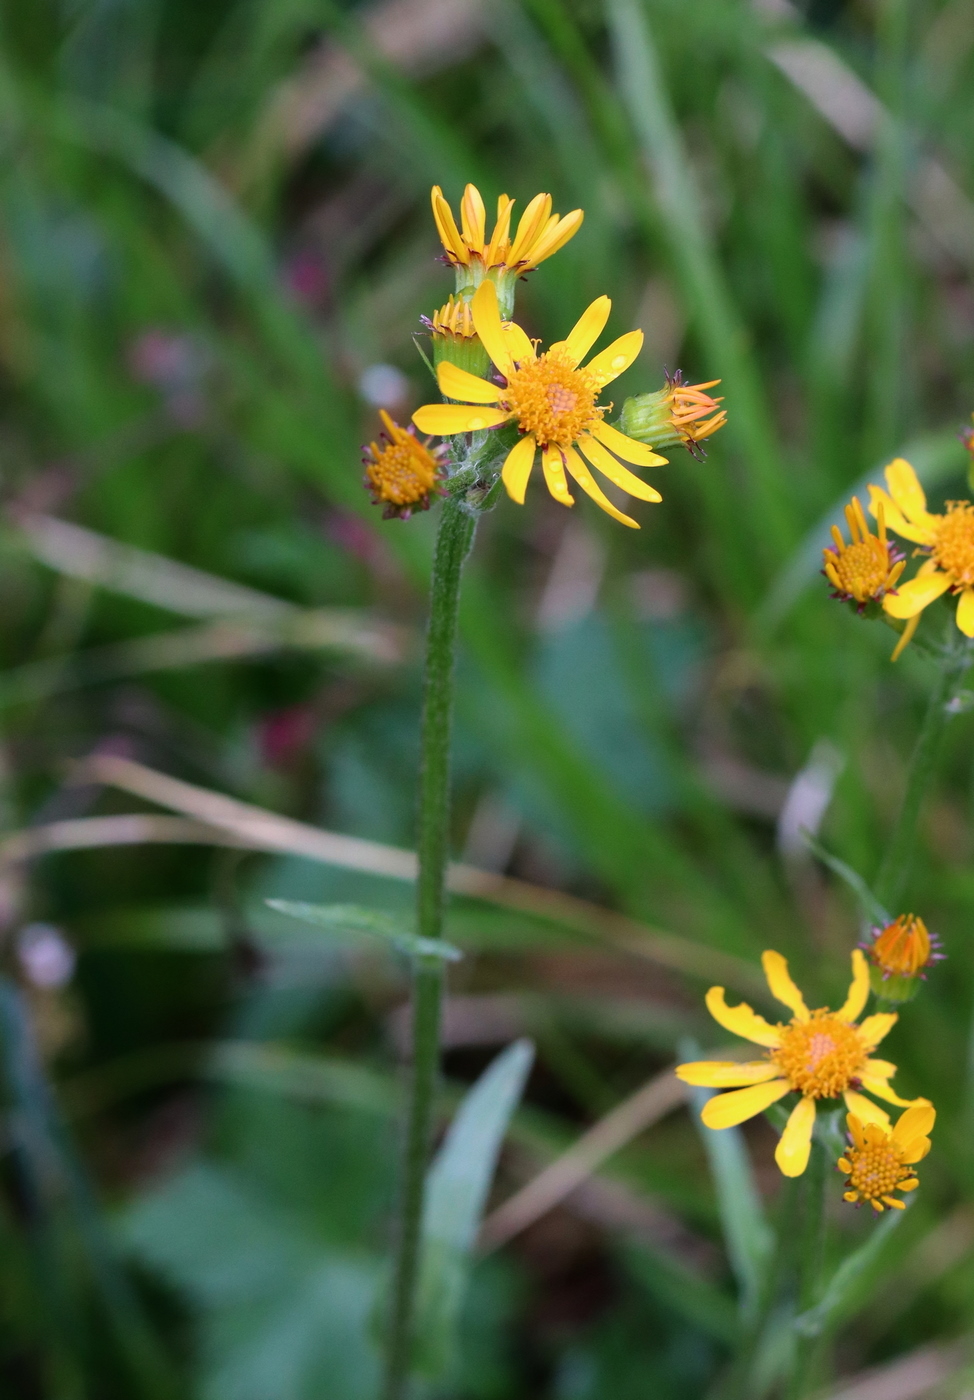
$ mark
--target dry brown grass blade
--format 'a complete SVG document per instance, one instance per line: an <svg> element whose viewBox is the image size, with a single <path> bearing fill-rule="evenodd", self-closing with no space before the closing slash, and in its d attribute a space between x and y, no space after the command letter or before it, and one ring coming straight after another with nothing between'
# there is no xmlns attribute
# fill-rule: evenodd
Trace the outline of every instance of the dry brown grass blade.
<svg viewBox="0 0 974 1400"><path fill-rule="evenodd" d="M965 1342L920 1348L887 1364L873 1368L846 1379L837 1387L822 1395L819 1400L917 1400L936 1391L959 1372L967 1361L970 1349Z"/></svg>
<svg viewBox="0 0 974 1400"><path fill-rule="evenodd" d="M578 1139L574 1145L488 1216L483 1224L480 1237L481 1248L486 1251L500 1247L566 1199L601 1167L607 1160L641 1133L687 1099L687 1090L670 1069L653 1079L618 1105Z"/></svg>
<svg viewBox="0 0 974 1400"><path fill-rule="evenodd" d="M224 832L249 849L290 854L367 873L407 881L416 879L416 858L412 852L355 837L326 831L165 775L136 762L112 755L96 754L76 765L75 780L113 786ZM456 863L449 868L448 883L452 891L556 923L600 943L675 971L724 984L766 1002L768 991L755 968L740 959L661 931L573 896ZM0 843L0 861L24 859L11 844L9 857ZM81 840L78 823L72 839ZM14 844L24 833L7 839Z"/></svg>
<svg viewBox="0 0 974 1400"><path fill-rule="evenodd" d="M0 868L28 860L52 852L138 844L200 844L239 847L245 844L230 833L217 830L210 825L184 818L143 814L126 814L112 816L68 819L25 829L0 841Z"/></svg>

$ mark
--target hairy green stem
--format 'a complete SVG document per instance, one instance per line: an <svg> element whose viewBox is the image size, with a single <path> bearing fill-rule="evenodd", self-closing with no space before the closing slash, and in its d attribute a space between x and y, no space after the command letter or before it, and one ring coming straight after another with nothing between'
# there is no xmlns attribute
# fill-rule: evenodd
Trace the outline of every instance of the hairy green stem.
<svg viewBox="0 0 974 1400"><path fill-rule="evenodd" d="M939 660L935 681L921 729L911 758L905 790L899 813L875 882L875 893L879 902L894 915L905 890L910 872L922 802L933 775L940 744L950 716L948 705L955 683L970 662L966 649L953 646ZM952 618L949 625L951 631L956 631Z"/></svg>
<svg viewBox="0 0 974 1400"><path fill-rule="evenodd" d="M425 666L418 807L418 839L417 934L432 940L442 937L445 896L445 873L448 854L450 747L459 596L462 567L473 541L477 517L453 494L442 505L433 568ZM419 1277L424 1196L439 1059L439 1037L443 978L442 965L420 960L415 966L412 1008L413 1059L402 1168L401 1191L383 1400L401 1400L406 1394L410 1375L417 1283Z"/></svg>
<svg viewBox="0 0 974 1400"><path fill-rule="evenodd" d="M813 1139L809 1161L802 1182L803 1192L799 1244L797 1254L797 1315L805 1313L817 1303L822 1269L825 1236L826 1150L824 1144ZM821 1351L821 1338L800 1336L796 1339L789 1384L786 1392L787 1400L798 1400L814 1386L813 1362Z"/></svg>

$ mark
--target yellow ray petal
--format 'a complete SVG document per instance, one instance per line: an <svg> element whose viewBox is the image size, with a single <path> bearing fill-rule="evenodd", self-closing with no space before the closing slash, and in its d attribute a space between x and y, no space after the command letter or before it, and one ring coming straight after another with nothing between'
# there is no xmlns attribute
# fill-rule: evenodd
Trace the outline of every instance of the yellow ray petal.
<svg viewBox="0 0 974 1400"><path fill-rule="evenodd" d="M471 312L475 328L490 358L500 372L507 378L513 373L514 366L503 331L495 286L492 281L486 280L481 283L471 302Z"/></svg>
<svg viewBox="0 0 974 1400"><path fill-rule="evenodd" d="M936 1111L930 1103L909 1108L901 1115L894 1128L892 1138L897 1145L906 1148L916 1138L928 1136L934 1125L936 1117Z"/></svg>
<svg viewBox="0 0 974 1400"><path fill-rule="evenodd" d="M585 368L586 372L594 375L600 387L604 387L624 372L639 355L644 338L642 330L635 330L618 338L591 360Z"/></svg>
<svg viewBox="0 0 974 1400"><path fill-rule="evenodd" d="M969 637L974 637L974 589L967 588L961 593L956 612L956 622L960 631Z"/></svg>
<svg viewBox="0 0 974 1400"><path fill-rule="evenodd" d="M846 1106L864 1127L870 1124L878 1124L888 1129L890 1123L889 1115L877 1105L863 1095L853 1090L846 1090L843 1095Z"/></svg>
<svg viewBox="0 0 974 1400"><path fill-rule="evenodd" d="M595 481L583 459L572 447L565 449L564 460L568 472L596 504L613 518L631 528L640 529L638 522L618 509L605 495Z"/></svg>
<svg viewBox="0 0 974 1400"><path fill-rule="evenodd" d="M583 209L576 209L560 219L551 220L530 251L528 266L535 266L558 251L572 238L584 219Z"/></svg>
<svg viewBox="0 0 974 1400"><path fill-rule="evenodd" d="M910 523L891 498L882 488L870 484L868 488L870 497L870 512L877 520L880 503L883 508L885 526L904 538L920 544L929 544L932 537L932 529L928 527Z"/></svg>
<svg viewBox="0 0 974 1400"><path fill-rule="evenodd" d="M549 348L549 352L556 352L568 359L572 367L576 367L592 347L604 328L611 310L611 300L604 295L592 302L579 319L565 340L553 343Z"/></svg>
<svg viewBox="0 0 974 1400"><path fill-rule="evenodd" d="M908 1147L901 1148L901 1159L905 1165L914 1165L925 1158L931 1149L932 1144L930 1138L919 1138L913 1140Z"/></svg>
<svg viewBox="0 0 974 1400"><path fill-rule="evenodd" d="M504 322L502 326L504 338L511 358L517 363L536 358L534 345L520 326L513 322Z"/></svg>
<svg viewBox="0 0 974 1400"><path fill-rule="evenodd" d="M434 435L453 435L496 426L510 419L511 414L501 408L471 406L460 404L424 405L413 414L413 422L421 432Z"/></svg>
<svg viewBox="0 0 974 1400"><path fill-rule="evenodd" d="M665 463L667 459L660 456L645 445L637 442L603 421L593 430L594 436L614 453L625 461L636 465L651 466Z"/></svg>
<svg viewBox="0 0 974 1400"><path fill-rule="evenodd" d="M536 449L536 443L533 436L528 435L520 439L511 450L506 459L502 471L502 479L510 497L519 504L523 504L531 471L533 467Z"/></svg>
<svg viewBox="0 0 974 1400"><path fill-rule="evenodd" d="M898 1013L876 1013L866 1018L858 1027L859 1035L868 1048L872 1049L882 1041L896 1023L898 1019Z"/></svg>
<svg viewBox="0 0 974 1400"><path fill-rule="evenodd" d="M848 1113L846 1121L850 1136L852 1137L854 1145L861 1150L865 1145L865 1140L862 1121L853 1113Z"/></svg>
<svg viewBox="0 0 974 1400"><path fill-rule="evenodd" d="M859 1080L864 1089L877 1097L901 1107L907 1108L925 1106L929 1104L929 1100L921 1097L910 1100L901 1098L890 1086L887 1080L872 1076L864 1072L859 1075Z"/></svg>
<svg viewBox="0 0 974 1400"><path fill-rule="evenodd" d="M445 199L439 186L433 186L431 193L432 211L441 242L448 253L452 253L458 262L465 265L469 260L469 253L461 237L449 205Z"/></svg>
<svg viewBox="0 0 974 1400"><path fill-rule="evenodd" d="M897 458L887 466L884 473L889 492L897 506L912 524L929 528L933 518L927 512L925 494L913 468L905 459Z"/></svg>
<svg viewBox="0 0 974 1400"><path fill-rule="evenodd" d="M507 260L509 265L513 265L524 260L547 223L551 208L551 194L538 194L531 200L521 217Z"/></svg>
<svg viewBox="0 0 974 1400"><path fill-rule="evenodd" d="M687 1063L677 1066L675 1073L683 1082L700 1087L724 1088L751 1085L766 1082L779 1075L778 1068L768 1061L761 1061L744 1063L732 1062L701 1061Z"/></svg>
<svg viewBox="0 0 974 1400"><path fill-rule="evenodd" d="M437 368L437 379L439 387L445 397L464 403L485 404L497 403L501 392L498 386L478 377L448 361L442 361Z"/></svg>
<svg viewBox="0 0 974 1400"><path fill-rule="evenodd" d="M753 1042L772 1048L779 1046L781 1042L781 1031L779 1027L772 1026L744 1002L733 1008L726 1005L724 987L713 987L707 992L705 1000L708 1009L715 1020L727 1030Z"/></svg>
<svg viewBox="0 0 974 1400"><path fill-rule="evenodd" d="M868 1059L864 1066L865 1072L877 1078L884 1079L889 1079L896 1073L897 1067L891 1062L879 1059Z"/></svg>
<svg viewBox="0 0 974 1400"><path fill-rule="evenodd" d="M569 506L574 505L574 498L570 495L567 484L561 454L557 447L548 446L543 449L542 456L542 464L545 481L551 495L562 504Z"/></svg>
<svg viewBox="0 0 974 1400"><path fill-rule="evenodd" d="M701 1112L701 1120L709 1129L721 1129L737 1125L757 1115L786 1095L791 1090L787 1080L777 1079L767 1083L755 1085L715 1096L707 1101Z"/></svg>
<svg viewBox="0 0 974 1400"><path fill-rule="evenodd" d="M803 1097L792 1111L775 1152L775 1160L783 1175L796 1178L805 1171L809 1158L816 1113L815 1099Z"/></svg>
<svg viewBox="0 0 974 1400"><path fill-rule="evenodd" d="M857 948L852 951L852 980L846 1001L836 1013L837 1018L848 1023L854 1022L864 1009L869 997L870 983L868 964L861 950Z"/></svg>
<svg viewBox="0 0 974 1400"><path fill-rule="evenodd" d="M479 191L473 184L467 184L461 204L461 215L463 238L471 250L483 254L484 250L486 215L485 205Z"/></svg>
<svg viewBox="0 0 974 1400"><path fill-rule="evenodd" d="M620 463L616 459L603 444L587 434L577 440L576 445L591 464L605 475L615 484L637 498L651 502L658 502L663 499L660 493L636 476Z"/></svg>
<svg viewBox="0 0 974 1400"><path fill-rule="evenodd" d="M948 574L938 571L924 576L919 575L905 583L899 583L896 594L887 594L883 601L885 609L891 617L902 619L912 618L945 592L950 586L951 580Z"/></svg>
<svg viewBox="0 0 974 1400"><path fill-rule="evenodd" d="M912 639L919 625L921 614L917 613L912 619L908 620L906 625L891 655L891 661L895 662Z"/></svg>
<svg viewBox="0 0 974 1400"><path fill-rule="evenodd" d="M769 987L775 999L787 1006L793 1013L796 1019L803 1022L810 1020L810 1015L801 993L789 975L787 960L780 954L773 950L767 950L762 955L762 964Z"/></svg>

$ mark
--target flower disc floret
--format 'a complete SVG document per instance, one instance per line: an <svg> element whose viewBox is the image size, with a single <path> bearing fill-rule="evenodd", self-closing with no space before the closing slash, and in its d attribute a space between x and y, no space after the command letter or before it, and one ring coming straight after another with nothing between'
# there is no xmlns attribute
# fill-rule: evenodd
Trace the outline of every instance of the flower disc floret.
<svg viewBox="0 0 974 1400"><path fill-rule="evenodd" d="M847 1174L845 1201L858 1205L868 1202L878 1214L886 1207L904 1210L904 1202L892 1195L892 1191L909 1192L919 1187L919 1180L913 1168L930 1151L931 1143L928 1135L935 1121L935 1110L929 1104L908 1108L892 1130L878 1123L865 1123L855 1114L848 1114L849 1146L836 1165Z"/></svg>
<svg viewBox="0 0 974 1400"><path fill-rule="evenodd" d="M868 1058L868 1050L856 1028L841 1020L825 1008L812 1012L807 1021L794 1019L790 1025L782 1029L780 1045L771 1052L770 1058L795 1091L815 1099L836 1097L852 1086L858 1085L858 1076Z"/></svg>
<svg viewBox="0 0 974 1400"><path fill-rule="evenodd" d="M974 585L974 505L968 501L952 501L947 503L947 512L937 525L931 547L931 556L937 567L952 576L954 591Z"/></svg>

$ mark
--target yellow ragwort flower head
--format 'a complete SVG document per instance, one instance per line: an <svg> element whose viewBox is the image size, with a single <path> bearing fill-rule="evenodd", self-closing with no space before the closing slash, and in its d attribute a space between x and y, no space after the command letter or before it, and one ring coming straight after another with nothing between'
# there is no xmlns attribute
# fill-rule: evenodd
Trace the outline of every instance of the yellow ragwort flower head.
<svg viewBox="0 0 974 1400"><path fill-rule="evenodd" d="M909 1192L919 1187L919 1181L912 1167L926 1156L931 1147L929 1135L937 1116L931 1104L913 1106L903 1113L893 1128L872 1122L864 1122L854 1113L847 1114L850 1145L838 1160L837 1167L847 1175L845 1201L859 1205L868 1202L878 1214L886 1207L903 1210L905 1202L892 1196L892 1191Z"/></svg>
<svg viewBox="0 0 974 1400"><path fill-rule="evenodd" d="M889 1124L888 1115L861 1092L862 1088L884 1101L906 1107L927 1103L927 1099L903 1100L888 1084L897 1067L889 1062L872 1058L872 1052L898 1020L896 1013L877 1013L856 1024L870 994L869 968L861 950L852 950L853 978L845 1004L836 1012L825 1008L810 1011L789 974L786 959L771 949L762 955L762 964L772 995L792 1011L790 1023L772 1025L745 1004L728 1008L723 987L712 987L705 998L710 1013L722 1027L766 1048L765 1058L750 1063L703 1061L677 1066L677 1077L692 1085L735 1090L709 1099L702 1112L702 1122L711 1129L727 1128L753 1118L792 1091L802 1096L790 1115L774 1156L784 1176L800 1176L807 1166L818 1100L842 1096L848 1109L865 1122Z"/></svg>
<svg viewBox="0 0 974 1400"><path fill-rule="evenodd" d="M443 473L439 447L432 449L420 442L412 431L401 427L383 410L379 411L385 430L382 445L374 441L364 449L363 461L366 467L363 483L371 493L373 504L384 504L383 517L408 519L413 512L428 510L432 494L440 494L439 481Z"/></svg>
<svg viewBox="0 0 974 1400"><path fill-rule="evenodd" d="M854 497L844 511L852 542L846 545L838 526L830 527L834 544L823 549L823 573L834 588L833 597L853 604L860 614L865 613L870 604L880 604L887 594L892 592L906 565L904 556L886 536L884 506L879 503L877 515L878 532L875 536L870 531L859 499Z"/></svg>
<svg viewBox="0 0 974 1400"><path fill-rule="evenodd" d="M458 230L452 211L439 186L434 186L431 192L432 210L447 262L458 269L465 269L470 276L458 279L476 286L488 272L519 276L533 269L564 246L575 235L583 220L583 212L580 208L563 217L553 212L551 194L538 194L530 201L520 220L514 238L510 238L510 224L515 201L504 194L498 200L496 222L489 241L486 235L486 211L483 199L474 185L467 184L461 204L461 226Z"/></svg>
<svg viewBox="0 0 974 1400"><path fill-rule="evenodd" d="M423 318L424 323L428 326L434 337L439 336L451 336L460 339L472 339L476 334L469 302L461 297L456 297L451 294L446 304L435 312L431 318Z"/></svg>
<svg viewBox="0 0 974 1400"><path fill-rule="evenodd" d="M868 939L860 944L870 964L872 988L876 995L890 1002L908 1001L917 993L920 981L926 979L926 967L945 958L939 937L929 932L923 920L912 914L902 914L885 925L871 927Z"/></svg>
<svg viewBox="0 0 974 1400"><path fill-rule="evenodd" d="M500 383L478 378L446 360L437 366L438 385L445 397L458 402L422 406L412 417L420 431L436 435L460 434L515 423L521 436L505 459L501 476L510 497L522 505L538 449L550 495L566 506L574 505L566 480L566 471L605 512L634 529L639 523L617 509L597 486L587 462L628 493L644 501L660 502L661 496L616 459L647 467L667 461L603 421L608 407L597 404L601 390L631 364L640 351L644 333L636 330L620 337L583 367L579 365L605 327L612 303L604 295L591 304L565 340L540 353L516 323L502 323L495 287L485 280L472 299L471 308L476 330L500 377Z"/></svg>
<svg viewBox="0 0 974 1400"><path fill-rule="evenodd" d="M884 609L894 619L916 620L925 608L947 591L957 596L956 624L965 637L974 637L974 505L969 501L949 501L944 515L927 512L925 494L911 465L900 457L884 469L888 491L870 484L871 512L875 517L882 506L886 527L920 547L917 552L928 556L914 578L898 586L896 592L883 598Z"/></svg>
<svg viewBox="0 0 974 1400"><path fill-rule="evenodd" d="M720 384L720 380L690 385L684 378L682 371L678 370L672 376L667 373L665 386L660 390L625 400L620 418L620 428L637 440L655 448L682 445L701 461L706 455L701 444L726 424L727 412L719 408L722 398L712 398L706 391Z"/></svg>

